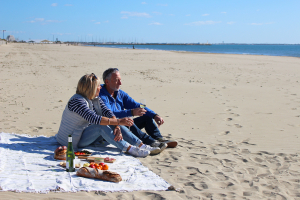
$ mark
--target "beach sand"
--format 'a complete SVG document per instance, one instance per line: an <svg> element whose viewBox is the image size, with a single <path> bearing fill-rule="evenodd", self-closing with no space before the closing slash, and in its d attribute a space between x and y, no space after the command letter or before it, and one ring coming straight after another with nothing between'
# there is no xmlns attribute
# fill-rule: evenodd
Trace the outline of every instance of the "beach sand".
<svg viewBox="0 0 300 200"><path fill-rule="evenodd" d="M45 44L10 44L0 46L0 132L52 136L57 133L63 111L68 100L75 92L79 78L86 73L94 73L100 78L105 68L114 67L119 68L122 78L122 89L136 100L147 99L147 106L164 118L165 124L160 128L164 137L178 140L179 144L175 149L167 149L159 155L139 159L144 165L175 187L178 191L139 191L127 193L99 193L91 192L38 194L6 192L0 192L1 199L129 199L300 199L300 59L292 57L277 57L254 55L242 55L195 53L129 49L123 49Z"/></svg>

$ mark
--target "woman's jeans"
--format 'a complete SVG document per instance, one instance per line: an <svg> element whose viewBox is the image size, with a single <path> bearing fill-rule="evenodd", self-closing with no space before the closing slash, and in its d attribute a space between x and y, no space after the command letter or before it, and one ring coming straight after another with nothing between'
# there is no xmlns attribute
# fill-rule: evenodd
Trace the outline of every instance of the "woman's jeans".
<svg viewBox="0 0 300 200"><path fill-rule="evenodd" d="M120 142L114 140L115 135L114 135L113 131L115 126L99 125L94 124L89 126L82 132L81 138L78 144L78 147L81 148L85 147L91 144L96 141L102 140L103 137L108 143L112 144L118 148L125 152L129 146L130 144L134 146L138 146L142 143L140 139L135 136L129 129L124 126L120 126L122 135L123 136L123 140L118 141Z"/></svg>

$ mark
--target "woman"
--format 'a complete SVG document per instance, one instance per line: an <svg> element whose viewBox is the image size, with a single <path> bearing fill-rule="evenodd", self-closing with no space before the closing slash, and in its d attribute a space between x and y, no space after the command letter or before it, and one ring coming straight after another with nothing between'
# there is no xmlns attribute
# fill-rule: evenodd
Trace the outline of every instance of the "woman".
<svg viewBox="0 0 300 200"><path fill-rule="evenodd" d="M100 98L98 98L101 87L100 85L100 81L93 72L92 74L83 76L79 81L77 87L76 94L71 97L63 113L59 130L56 136L57 141L62 145L67 146L68 142L68 135L72 134L72 143L74 149L86 147L94 142L96 142L103 138L108 142L125 152L138 157L146 157L152 152L156 152L158 148L154 148L144 144L124 126L119 125L133 126L133 120L129 118L117 119L114 115L105 105Z"/></svg>

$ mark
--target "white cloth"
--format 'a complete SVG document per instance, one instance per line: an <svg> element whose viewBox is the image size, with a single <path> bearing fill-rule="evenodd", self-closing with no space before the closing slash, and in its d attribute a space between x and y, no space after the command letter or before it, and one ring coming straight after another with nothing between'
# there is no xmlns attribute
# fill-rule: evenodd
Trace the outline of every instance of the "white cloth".
<svg viewBox="0 0 300 200"><path fill-rule="evenodd" d="M109 167L109 171L113 171L119 173L123 180L118 183L109 182L95 179L91 179L77 176L75 172L68 173L58 164L62 161L54 159L54 151L59 145L54 137L20 135L1 132L0 136L0 185L1 191L32 192L46 193L50 191L70 192L85 191L100 191L107 192L126 191L149 190L166 190L170 185L164 180L142 165L139 160L129 155L124 154L111 145L107 147L89 147L84 149L93 152L93 155L99 155L102 157L113 157L117 161L113 163L108 163Z"/></svg>

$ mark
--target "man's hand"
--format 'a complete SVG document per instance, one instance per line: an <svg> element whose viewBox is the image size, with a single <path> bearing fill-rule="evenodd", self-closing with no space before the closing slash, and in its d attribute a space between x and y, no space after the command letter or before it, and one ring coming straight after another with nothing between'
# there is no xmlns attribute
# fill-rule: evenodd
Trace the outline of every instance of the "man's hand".
<svg viewBox="0 0 300 200"><path fill-rule="evenodd" d="M163 118L158 115L156 115L154 119L158 126L159 129L160 125L162 125L164 122Z"/></svg>
<svg viewBox="0 0 300 200"><path fill-rule="evenodd" d="M115 134L114 140L117 141L121 141L123 139L121 131L119 126L116 126L114 130L114 136Z"/></svg>
<svg viewBox="0 0 300 200"><path fill-rule="evenodd" d="M132 109L133 113L133 116L143 116L147 111L143 108L134 108L136 109Z"/></svg>

